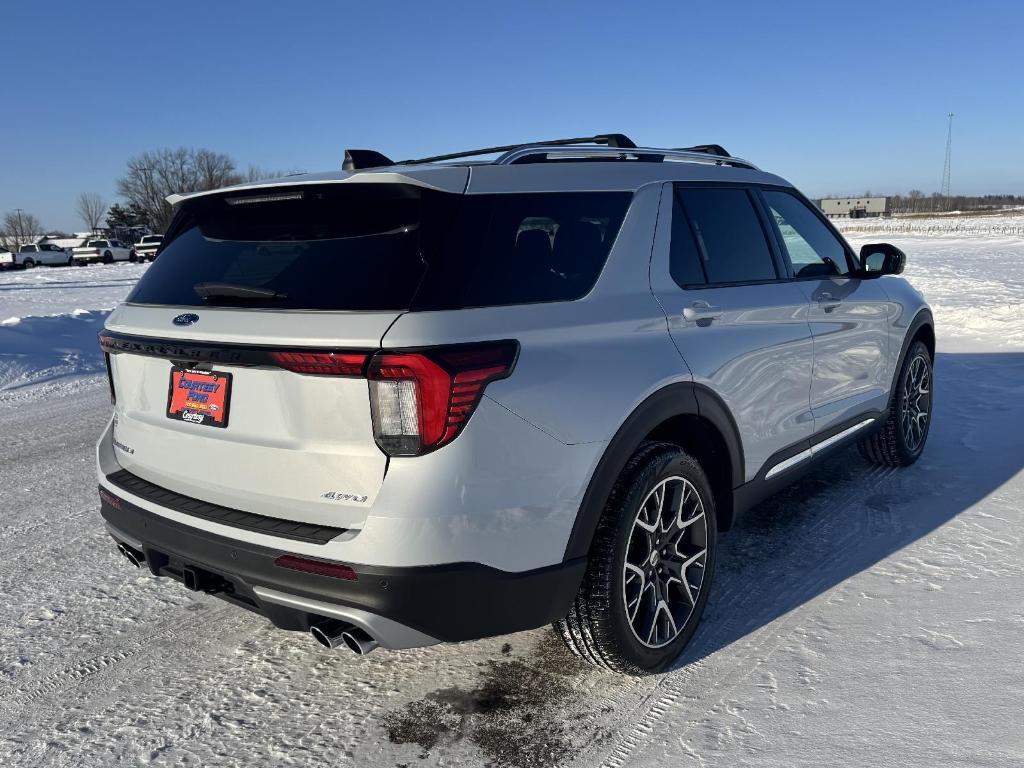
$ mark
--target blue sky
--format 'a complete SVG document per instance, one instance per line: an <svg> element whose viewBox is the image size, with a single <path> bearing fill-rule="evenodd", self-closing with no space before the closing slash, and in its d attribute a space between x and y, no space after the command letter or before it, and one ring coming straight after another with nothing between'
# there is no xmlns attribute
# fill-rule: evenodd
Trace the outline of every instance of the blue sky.
<svg viewBox="0 0 1024 768"><path fill-rule="evenodd" d="M321 170L339 166L345 146L375 148L397 158L477 146L613 131L626 133L642 144L669 146L714 142L792 180L810 196L939 189L948 111L954 111L953 192L1024 192L1024 59L1020 54L1024 7L1017 2L864 2L564 3L396 3L176 1L171 3L6 1L0 11L0 28L6 32L0 127L0 213L18 207L37 214L48 228L81 228L73 209L79 192L96 191L113 201L115 181L131 154L160 147L199 146L229 153L243 168L250 163L277 169Z"/></svg>

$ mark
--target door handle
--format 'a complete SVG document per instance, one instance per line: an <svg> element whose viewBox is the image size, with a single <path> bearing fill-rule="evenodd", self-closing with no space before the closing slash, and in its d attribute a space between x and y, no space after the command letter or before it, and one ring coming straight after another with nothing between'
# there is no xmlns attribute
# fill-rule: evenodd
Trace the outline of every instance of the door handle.
<svg viewBox="0 0 1024 768"><path fill-rule="evenodd" d="M830 292L823 292L817 295L816 301L826 313L830 313L842 303L841 299L835 298Z"/></svg>
<svg viewBox="0 0 1024 768"><path fill-rule="evenodd" d="M707 324L714 320L722 317L724 311L719 307L713 306L706 301L702 300L694 301L690 306L684 308L682 312L683 318L688 321Z"/></svg>

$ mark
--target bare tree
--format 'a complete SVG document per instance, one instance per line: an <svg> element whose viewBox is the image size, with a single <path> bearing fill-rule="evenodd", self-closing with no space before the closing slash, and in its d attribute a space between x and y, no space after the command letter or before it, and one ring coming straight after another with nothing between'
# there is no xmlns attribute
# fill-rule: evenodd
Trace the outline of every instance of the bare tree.
<svg viewBox="0 0 1024 768"><path fill-rule="evenodd" d="M236 170L234 161L226 155L205 149L179 148L145 152L129 159L127 172L117 183L117 192L130 203L136 205L145 212L152 226L159 231L165 231L172 215L172 209L165 199L170 194L212 190L240 182L243 178Z"/></svg>
<svg viewBox="0 0 1024 768"><path fill-rule="evenodd" d="M34 242L36 238L43 234L43 228L38 218L31 214L18 209L4 215L0 232L0 246L16 252L20 245Z"/></svg>
<svg viewBox="0 0 1024 768"><path fill-rule="evenodd" d="M99 193L82 193L77 200L76 210L82 220L90 231L96 231L100 226L107 211L107 203Z"/></svg>
<svg viewBox="0 0 1024 768"><path fill-rule="evenodd" d="M281 178L302 173L304 172L296 169L288 170L273 170L250 164L242 179L247 182L254 182Z"/></svg>

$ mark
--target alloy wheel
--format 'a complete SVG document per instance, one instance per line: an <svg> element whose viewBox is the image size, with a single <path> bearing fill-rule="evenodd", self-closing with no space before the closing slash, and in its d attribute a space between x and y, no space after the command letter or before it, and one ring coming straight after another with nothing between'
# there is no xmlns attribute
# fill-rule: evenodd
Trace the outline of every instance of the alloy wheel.
<svg viewBox="0 0 1024 768"><path fill-rule="evenodd" d="M931 408L931 376L928 360L919 354L912 360L903 390L902 431L907 450L914 454L924 442Z"/></svg>
<svg viewBox="0 0 1024 768"><path fill-rule="evenodd" d="M660 481L650 492L640 506L630 532L623 571L623 594L628 623L636 639L647 648L661 648L675 640L684 629L697 603L703 583L707 558L708 535L704 504L695 486L684 477L674 476Z"/></svg>

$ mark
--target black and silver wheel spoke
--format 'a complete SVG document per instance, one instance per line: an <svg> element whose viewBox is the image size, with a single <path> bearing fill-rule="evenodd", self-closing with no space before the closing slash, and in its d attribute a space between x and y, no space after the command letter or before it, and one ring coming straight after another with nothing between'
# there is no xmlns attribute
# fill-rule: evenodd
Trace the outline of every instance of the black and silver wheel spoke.
<svg viewBox="0 0 1024 768"><path fill-rule="evenodd" d="M659 648L675 640L686 625L697 603L703 582L707 553L707 525L703 503L694 485L683 477L670 477L660 482L648 495L640 506L630 535L623 575L623 593L628 621L635 638L648 647Z"/></svg>
<svg viewBox="0 0 1024 768"><path fill-rule="evenodd" d="M917 356L911 363L903 389L902 429L904 441L908 450L916 451L923 442L930 414L931 400L931 377L928 362L923 356Z"/></svg>

